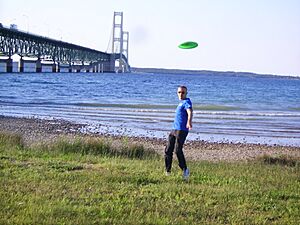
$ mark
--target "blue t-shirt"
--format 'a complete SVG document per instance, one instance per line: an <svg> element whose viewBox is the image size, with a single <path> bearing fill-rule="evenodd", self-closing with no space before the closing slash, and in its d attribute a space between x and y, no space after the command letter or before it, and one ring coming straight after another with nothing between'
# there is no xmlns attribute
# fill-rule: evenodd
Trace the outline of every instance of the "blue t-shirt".
<svg viewBox="0 0 300 225"><path fill-rule="evenodd" d="M176 130L181 130L188 131L188 128L186 127L188 118L187 109L192 109L192 103L190 99L188 98L185 99L180 101L179 105L177 106L174 123L173 125L173 129Z"/></svg>

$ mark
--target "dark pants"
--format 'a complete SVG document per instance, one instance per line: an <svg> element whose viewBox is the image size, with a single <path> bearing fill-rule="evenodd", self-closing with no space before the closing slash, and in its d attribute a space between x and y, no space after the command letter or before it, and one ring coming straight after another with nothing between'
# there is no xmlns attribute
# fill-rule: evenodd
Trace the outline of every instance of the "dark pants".
<svg viewBox="0 0 300 225"><path fill-rule="evenodd" d="M166 170L167 172L171 172L172 163L174 148L178 159L179 165L179 167L183 170L185 170L187 167L185 158L183 152L182 148L188 134L188 131L176 130L172 130L168 138L168 143L165 149L165 164Z"/></svg>

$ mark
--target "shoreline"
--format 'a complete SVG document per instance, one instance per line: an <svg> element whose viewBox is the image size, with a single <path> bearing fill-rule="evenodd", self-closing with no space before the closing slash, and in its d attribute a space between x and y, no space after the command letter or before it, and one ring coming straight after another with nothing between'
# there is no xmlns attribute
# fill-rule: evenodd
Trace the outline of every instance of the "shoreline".
<svg viewBox="0 0 300 225"><path fill-rule="evenodd" d="M16 133L22 136L26 145L30 145L42 142L54 141L61 136L71 137L70 138L79 136L84 137L95 137L110 138L115 141L121 141L125 139L131 143L137 143L142 145L146 148L153 149L163 157L165 147L167 140L161 138L131 137L119 135L100 134L90 133L82 133L81 129L88 125L84 124L74 123L65 120L55 119L22 118L7 116L0 116L0 132ZM239 143L220 143L194 140L192 141L187 140L184 146L184 152L187 160L218 162L222 161L231 162L247 161L256 159L265 155L272 156L283 156L300 158L300 147L259 144ZM175 152L174 154L174 159L176 159Z"/></svg>

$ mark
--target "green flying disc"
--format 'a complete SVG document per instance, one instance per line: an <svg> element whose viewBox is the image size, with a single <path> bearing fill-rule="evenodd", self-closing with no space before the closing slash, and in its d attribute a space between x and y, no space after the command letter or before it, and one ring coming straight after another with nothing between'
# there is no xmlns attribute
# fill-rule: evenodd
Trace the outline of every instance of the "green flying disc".
<svg viewBox="0 0 300 225"><path fill-rule="evenodd" d="M189 49L196 48L198 45L198 43L190 41L186 42L185 42L179 45L178 47L182 49Z"/></svg>

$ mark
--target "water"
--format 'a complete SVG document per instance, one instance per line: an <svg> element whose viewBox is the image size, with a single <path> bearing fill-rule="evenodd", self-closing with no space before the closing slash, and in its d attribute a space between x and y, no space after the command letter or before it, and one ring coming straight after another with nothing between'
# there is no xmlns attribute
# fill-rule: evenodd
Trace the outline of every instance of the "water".
<svg viewBox="0 0 300 225"><path fill-rule="evenodd" d="M250 75L210 73L206 74L184 74L148 73L113 74L75 73L28 73L26 74L0 74L0 115L23 117L54 118L63 119L88 124L81 132L91 132L165 138L172 125L174 114L178 101L176 92L178 85L186 85L188 89L188 96L193 101L194 110L193 129L188 136L188 140L205 140L215 142L241 142L300 146L300 78Z"/></svg>

